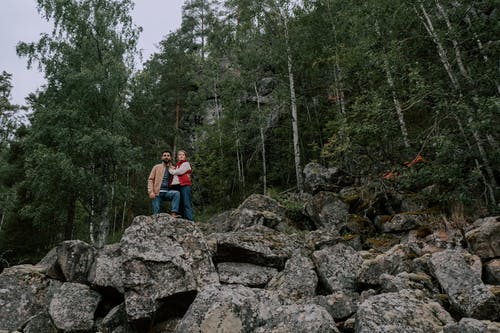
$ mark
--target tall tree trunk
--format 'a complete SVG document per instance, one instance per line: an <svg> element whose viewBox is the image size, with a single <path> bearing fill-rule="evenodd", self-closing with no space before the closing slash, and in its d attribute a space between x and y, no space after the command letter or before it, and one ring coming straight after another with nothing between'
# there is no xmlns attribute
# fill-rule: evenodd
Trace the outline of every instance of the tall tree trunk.
<svg viewBox="0 0 500 333"><path fill-rule="evenodd" d="M443 65L454 88L458 91L460 90L459 82L458 81L454 74L445 49L439 39L436 33L430 17L427 12L424 6L420 3L420 7L423 17L420 15L416 8L415 9L416 14L417 14L432 40L433 40L437 48L439 57Z"/></svg>
<svg viewBox="0 0 500 333"><path fill-rule="evenodd" d="M288 24L288 20L285 14L280 13L283 20L285 33L286 52L288 73L290 93L291 113L292 123L293 141L294 157L295 167L297 186L299 193L303 193L303 186L301 162L298 126L297 107L295 89L295 84L293 72L293 63L291 50L289 37Z"/></svg>
<svg viewBox="0 0 500 333"><path fill-rule="evenodd" d="M452 38L452 42L455 54L456 60L456 62L459 68L460 73L470 82L472 80L467 71L464 65L458 43L456 39ZM435 0L436 6L437 7L439 12L445 21L447 27L450 32L452 29L450 21L448 16L446 12L438 0Z"/></svg>
<svg viewBox="0 0 500 333"><path fill-rule="evenodd" d="M386 79L391 90L393 101L398 119L403 141L406 148L409 149L410 145L408 137L407 128L405 123L403 111L399 100L397 97L394 81L392 74L390 70L390 66L388 58L385 52L383 52L383 58L384 68L386 75ZM382 39L382 36L378 22L375 22L375 29L380 38Z"/></svg>
<svg viewBox="0 0 500 333"><path fill-rule="evenodd" d="M125 216L126 216L127 201L125 200L124 199L123 206L122 214L121 225L121 229L119 230L123 231L124 229ZM129 178L130 170L131 169L127 168L126 182L127 188L129 185Z"/></svg>
<svg viewBox="0 0 500 333"><path fill-rule="evenodd" d="M0 230L1 232L4 220L5 215L3 211L2 212L0 222Z"/></svg>
<svg viewBox="0 0 500 333"><path fill-rule="evenodd" d="M103 247L106 243L109 235L111 222L110 219L110 206L112 205L114 194L114 185L105 185L103 192L100 198L100 202L99 204L100 208L98 217L99 219L99 228L98 232L97 241L95 244L96 247L99 248ZM108 187L111 186L111 200L109 200L108 195Z"/></svg>
<svg viewBox="0 0 500 333"><path fill-rule="evenodd" d="M263 194L266 195L267 193L267 172L266 161L265 138L263 125L263 121L262 119L263 117L260 105L260 95L259 95L256 82L254 82L254 89L256 97L257 103L257 108L259 116L260 136L261 141L262 163L262 167L263 189Z"/></svg>
<svg viewBox="0 0 500 333"><path fill-rule="evenodd" d="M66 208L67 213L64 231L64 239L66 240L70 240L73 238L73 234L74 222L76 210L76 198L72 197L69 201L67 205L67 210Z"/></svg>

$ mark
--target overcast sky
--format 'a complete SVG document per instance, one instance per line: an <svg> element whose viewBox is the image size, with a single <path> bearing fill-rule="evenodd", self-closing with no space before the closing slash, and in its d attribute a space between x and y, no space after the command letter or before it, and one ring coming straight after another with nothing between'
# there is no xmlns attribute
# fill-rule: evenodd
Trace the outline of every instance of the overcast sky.
<svg viewBox="0 0 500 333"><path fill-rule="evenodd" d="M39 40L40 33L51 31L52 25L43 19L38 13L36 7L36 0L1 0L0 19L0 72L5 71L12 74L12 82L11 102L20 105L25 104L24 98L29 94L45 83L43 76L38 70L36 65L29 71L26 67L26 58L19 58L16 53L15 47L19 41L32 42ZM148 59L151 54L157 51L157 45L160 40L169 33L179 28L181 23L181 13L184 0L134 0L135 6L132 16L136 25L144 27L140 36L138 46L142 51L144 60Z"/></svg>

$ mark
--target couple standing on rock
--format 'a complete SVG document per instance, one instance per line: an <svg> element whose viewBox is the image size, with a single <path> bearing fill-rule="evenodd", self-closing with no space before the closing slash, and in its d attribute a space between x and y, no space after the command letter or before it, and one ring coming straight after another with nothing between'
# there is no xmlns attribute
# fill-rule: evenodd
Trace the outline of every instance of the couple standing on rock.
<svg viewBox="0 0 500 333"><path fill-rule="evenodd" d="M164 150L161 157L162 163L155 165L152 169L148 179L148 191L149 197L152 201L152 206L153 214L158 214L161 210L162 202L166 200L171 201L171 215L175 217L181 217L194 222L192 203L191 165L187 160L187 155L184 150L180 150L177 154L177 163L174 167L172 163L172 155L170 151Z"/></svg>

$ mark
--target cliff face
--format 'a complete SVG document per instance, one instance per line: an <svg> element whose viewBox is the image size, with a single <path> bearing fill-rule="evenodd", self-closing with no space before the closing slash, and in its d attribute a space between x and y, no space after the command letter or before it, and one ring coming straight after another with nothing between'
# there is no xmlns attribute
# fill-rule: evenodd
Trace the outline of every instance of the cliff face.
<svg viewBox="0 0 500 333"><path fill-rule="evenodd" d="M0 331L39 332L251 332L347 332L365 333L410 332L500 332L500 257L500 217L481 218L465 230L453 230L425 212L425 203L406 198L390 201L387 196L364 194L341 171L310 164L305 171L309 194L292 196L299 208L292 214L275 200L261 195L252 195L236 209L213 217L208 223L199 225L164 214L137 217L118 243L97 249L81 241L65 241L55 248L39 264L9 267L0 276Z"/></svg>

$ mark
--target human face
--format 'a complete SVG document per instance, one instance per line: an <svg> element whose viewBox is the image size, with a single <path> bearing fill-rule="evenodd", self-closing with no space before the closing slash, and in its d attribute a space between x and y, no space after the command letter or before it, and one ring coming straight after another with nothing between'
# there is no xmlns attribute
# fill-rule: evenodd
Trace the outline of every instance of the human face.
<svg viewBox="0 0 500 333"><path fill-rule="evenodd" d="M186 155L184 151L179 151L177 155L177 160L180 161L185 161L186 159Z"/></svg>
<svg viewBox="0 0 500 333"><path fill-rule="evenodd" d="M161 161L167 162L171 161L171 157L170 153L166 152L164 154L163 152L161 159L163 160Z"/></svg>

